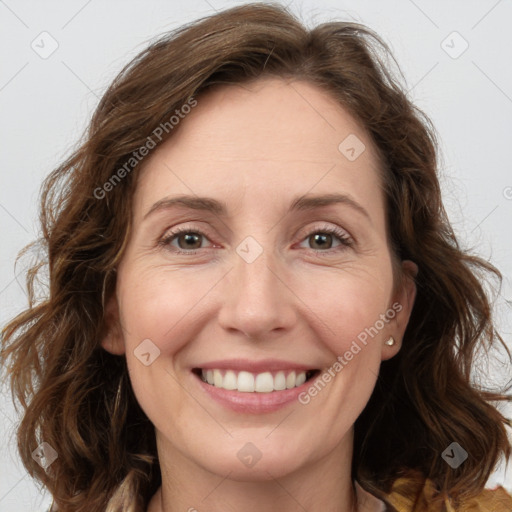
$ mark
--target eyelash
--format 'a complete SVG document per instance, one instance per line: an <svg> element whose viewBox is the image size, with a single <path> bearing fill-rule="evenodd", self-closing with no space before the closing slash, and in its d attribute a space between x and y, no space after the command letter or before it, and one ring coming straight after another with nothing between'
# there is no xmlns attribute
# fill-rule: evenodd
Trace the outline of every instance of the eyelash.
<svg viewBox="0 0 512 512"><path fill-rule="evenodd" d="M325 234L334 235L341 243L341 245L337 247L324 250L314 249L309 249L317 253L325 253L329 254L333 252L337 252L353 246L354 242L351 237L348 236L346 232L338 228L326 225L313 230L306 234L306 236L302 238L302 242L314 234ZM158 246L169 250L170 243L181 234L196 234L208 238L200 229L197 229L193 226L188 226L174 229L170 231L158 241ZM171 251L176 254L194 255L201 249L189 250L185 250L173 247Z"/></svg>

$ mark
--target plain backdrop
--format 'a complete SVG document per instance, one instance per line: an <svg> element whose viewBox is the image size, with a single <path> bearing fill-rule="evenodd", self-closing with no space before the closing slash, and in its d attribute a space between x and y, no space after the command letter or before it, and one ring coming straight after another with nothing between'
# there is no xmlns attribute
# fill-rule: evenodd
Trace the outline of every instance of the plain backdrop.
<svg viewBox="0 0 512 512"><path fill-rule="evenodd" d="M293 0L288 4L308 26L333 19L364 23L377 31L391 47L405 75L409 97L433 120L441 140L441 174L445 205L461 244L494 263L504 274L503 288L495 300L499 324L507 344L511 345L511 310L504 307L512 298L512 183L511 160L512 130L512 2L491 0L469 1L388 0L384 1ZM0 321L2 325L26 306L23 266L13 267L18 250L39 235L38 212L39 191L43 178L67 156L82 133L98 100L117 72L155 37L184 23L225 8L246 3L222 0L112 1L88 0L48 1L0 0L0 106L1 110L0 201L1 242L0 247ZM17 457L14 430L18 417L4 388L0 400L0 512L30 512L46 510L50 501L30 479ZM498 362L483 366L480 373L492 382L502 384L512 370ZM501 483L512 492L512 463L505 472L503 464L488 482L489 488Z"/></svg>

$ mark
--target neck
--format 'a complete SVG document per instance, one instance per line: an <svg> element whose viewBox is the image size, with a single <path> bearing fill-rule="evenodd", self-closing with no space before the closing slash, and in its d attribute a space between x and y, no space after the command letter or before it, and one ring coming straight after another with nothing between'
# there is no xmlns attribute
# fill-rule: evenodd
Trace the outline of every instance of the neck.
<svg viewBox="0 0 512 512"><path fill-rule="evenodd" d="M162 485L150 502L147 512L201 512L205 510L213 512L222 512L226 510L244 510L244 512L295 512L300 509L310 512L357 512L357 496L351 476L353 433L352 429L334 450L323 457L304 463L300 468L276 476L276 468L269 468L264 472L267 476L256 481L240 481L230 477L232 471L225 475L214 473L185 457L157 434L157 442L162 478Z"/></svg>

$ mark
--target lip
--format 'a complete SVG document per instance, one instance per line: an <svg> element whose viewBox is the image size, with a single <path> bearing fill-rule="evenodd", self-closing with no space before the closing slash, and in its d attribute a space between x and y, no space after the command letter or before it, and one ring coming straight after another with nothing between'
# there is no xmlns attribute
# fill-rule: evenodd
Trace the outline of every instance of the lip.
<svg viewBox="0 0 512 512"><path fill-rule="evenodd" d="M193 377L207 397L213 400L232 411L245 414L257 414L270 413L286 407L293 403L297 403L299 395L312 385L315 380L321 375L321 371L303 384L295 388L267 393L251 392L240 392L236 390L227 390L219 388L204 382L197 373L191 371ZM313 367L291 362L274 360L253 361L238 359L231 359L206 363L192 368L211 369L227 369L239 371L247 371L255 373L260 373L264 371L278 371L283 370L308 371Z"/></svg>
<svg viewBox="0 0 512 512"><path fill-rule="evenodd" d="M200 364L196 365L192 368L199 368L207 370L210 369L222 369L238 371L245 371L253 373L261 373L269 371L273 372L290 370L301 371L307 371L319 368L315 366L302 364L288 361L273 359L267 359L259 361L255 361L247 359L224 359Z"/></svg>

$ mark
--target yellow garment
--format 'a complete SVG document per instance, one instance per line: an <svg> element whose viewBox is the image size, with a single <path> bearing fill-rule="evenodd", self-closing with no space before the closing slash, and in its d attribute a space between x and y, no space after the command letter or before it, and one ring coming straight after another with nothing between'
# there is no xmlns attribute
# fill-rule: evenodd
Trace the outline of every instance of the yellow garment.
<svg viewBox="0 0 512 512"><path fill-rule="evenodd" d="M436 489L432 481L427 479L423 487L417 487L418 491L417 496L405 496L405 486L410 484L411 478L402 477L394 481L391 491L386 497L386 500L400 512L512 512L512 496L501 485L495 489L485 489L477 496L468 500L456 508L454 506L450 499L446 498L443 503L432 504L432 498L436 493Z"/></svg>

